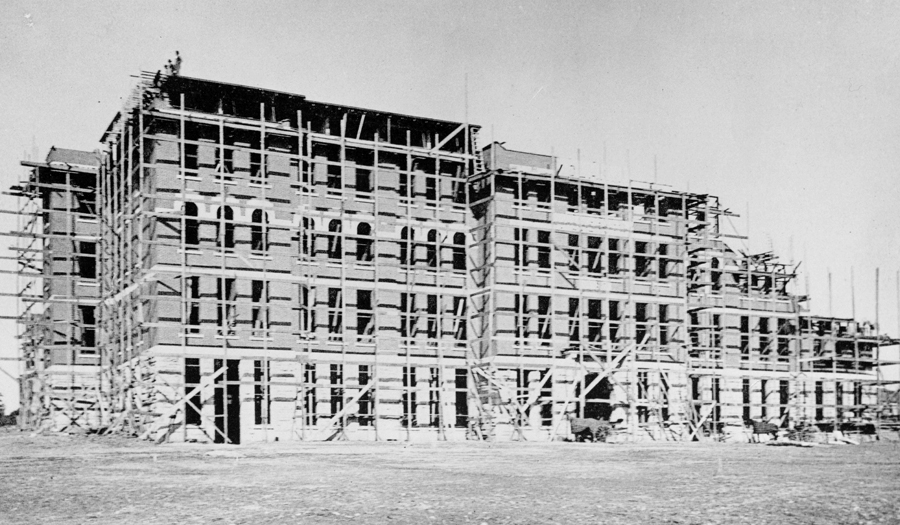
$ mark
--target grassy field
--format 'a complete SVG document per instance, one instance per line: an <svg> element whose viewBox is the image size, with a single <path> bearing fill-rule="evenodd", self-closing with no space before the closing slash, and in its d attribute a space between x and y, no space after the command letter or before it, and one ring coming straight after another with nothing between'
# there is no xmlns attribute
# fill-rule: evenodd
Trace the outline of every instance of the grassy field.
<svg viewBox="0 0 900 525"><path fill-rule="evenodd" d="M803 448L742 444L650 444L616 445L581 443L441 443L404 446L397 443L281 443L235 447L188 444L155 445L125 438L50 435L38 436L0 428L0 523L134 523L139 524L200 523L427 523L569 523L900 523L900 446L894 443Z"/></svg>

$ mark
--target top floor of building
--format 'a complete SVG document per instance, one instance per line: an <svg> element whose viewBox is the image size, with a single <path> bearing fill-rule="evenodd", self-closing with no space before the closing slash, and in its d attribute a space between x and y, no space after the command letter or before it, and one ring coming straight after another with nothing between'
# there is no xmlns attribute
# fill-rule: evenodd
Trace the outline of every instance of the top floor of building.
<svg viewBox="0 0 900 525"><path fill-rule="evenodd" d="M480 126L465 123L310 100L303 95L181 76L143 73L140 81L123 109L113 119L100 141L108 145L114 142L134 118L134 111L139 108L160 119L158 125L165 125L166 117L184 124L184 138L189 140L200 139L264 149L269 147L286 150L303 149L302 140L296 141L298 134L336 143L364 147L376 143L385 151L405 151L409 149L420 155L447 154L468 154L474 149L468 141Z"/></svg>
<svg viewBox="0 0 900 525"><path fill-rule="evenodd" d="M102 154L98 151L84 151L52 147L44 161L21 160L21 165L30 169L27 179L21 181L10 189L11 195L30 198L41 206L33 212L39 214L46 234L61 231L78 235L96 235L97 213L97 177L101 166Z"/></svg>

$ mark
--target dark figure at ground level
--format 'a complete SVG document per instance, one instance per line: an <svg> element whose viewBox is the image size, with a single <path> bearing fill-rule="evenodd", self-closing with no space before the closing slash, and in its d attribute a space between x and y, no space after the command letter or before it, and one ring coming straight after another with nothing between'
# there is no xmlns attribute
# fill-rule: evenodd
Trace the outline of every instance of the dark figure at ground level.
<svg viewBox="0 0 900 525"><path fill-rule="evenodd" d="M610 433L611 427L608 421L598 419L582 418L578 418L569 413L568 417L570 421L571 429L576 441L584 441L589 438L592 442L605 442Z"/></svg>
<svg viewBox="0 0 900 525"><path fill-rule="evenodd" d="M751 432L750 442L759 442L759 434L771 434L773 439L777 438L777 435L779 430L779 426L775 424L762 421L758 421L751 419L746 419L745 424L750 428Z"/></svg>

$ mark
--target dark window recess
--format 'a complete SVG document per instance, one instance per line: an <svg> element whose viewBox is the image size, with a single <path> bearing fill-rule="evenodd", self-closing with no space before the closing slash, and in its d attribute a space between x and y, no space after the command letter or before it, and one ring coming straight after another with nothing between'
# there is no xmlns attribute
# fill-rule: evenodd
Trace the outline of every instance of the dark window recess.
<svg viewBox="0 0 900 525"><path fill-rule="evenodd" d="M585 203L589 213L598 213L602 211L603 205L603 190L596 188L584 188L583 191Z"/></svg>
<svg viewBox="0 0 900 525"><path fill-rule="evenodd" d="M466 270L466 257L465 234L461 233L454 234L453 261L453 266L454 270Z"/></svg>
<svg viewBox="0 0 900 525"><path fill-rule="evenodd" d="M717 349L721 348L722 344L722 333L721 316L717 314L713 314L713 319L712 344L711 346Z"/></svg>
<svg viewBox="0 0 900 525"><path fill-rule="evenodd" d="M358 193L371 193L373 190L372 178L371 171L362 169L356 169L356 175L355 188Z"/></svg>
<svg viewBox="0 0 900 525"><path fill-rule="evenodd" d="M342 321L343 309L341 288L329 288L328 293L328 332L332 334L340 334L343 330Z"/></svg>
<svg viewBox="0 0 900 525"><path fill-rule="evenodd" d="M257 360L254 363L254 413L256 425L267 425L271 423L270 412L271 414L271 406L269 366L269 362Z"/></svg>
<svg viewBox="0 0 900 525"><path fill-rule="evenodd" d="M602 237L589 236L587 240L588 242L587 248L588 256L588 272L593 273L602 273ZM610 273L613 273L611 268Z"/></svg>
<svg viewBox="0 0 900 525"><path fill-rule="evenodd" d="M304 420L307 425L314 425L317 420L317 390L316 363L306 363L304 367L304 389L303 410Z"/></svg>
<svg viewBox="0 0 900 525"><path fill-rule="evenodd" d="M426 200L431 201L437 201L437 179L434 177L427 177L425 180L425 196Z"/></svg>
<svg viewBox="0 0 900 525"><path fill-rule="evenodd" d="M620 301L609 301L609 337L612 341L616 341L617 339L619 325L619 321L621 317L620 310Z"/></svg>
<svg viewBox="0 0 900 525"><path fill-rule="evenodd" d="M790 345L791 337L794 332L794 326L786 319L778 319L777 322L778 335L777 350L779 355L786 356L790 354Z"/></svg>
<svg viewBox="0 0 900 525"><path fill-rule="evenodd" d="M669 343L668 314L668 306L660 303L658 310L659 320L658 318L659 328L659 345L666 345Z"/></svg>
<svg viewBox="0 0 900 525"><path fill-rule="evenodd" d="M215 152L216 171L219 173L225 173L229 174L233 172L233 150L229 148L216 147ZM225 180L230 180L230 177L226 177Z"/></svg>
<svg viewBox="0 0 900 525"><path fill-rule="evenodd" d="M821 381L816 381L814 389L815 417L815 421L820 421L824 420L824 383Z"/></svg>
<svg viewBox="0 0 900 525"><path fill-rule="evenodd" d="M314 220L304 217L301 222L301 229L299 239L301 256L302 255L316 256L315 243L315 235L314 231L315 225Z"/></svg>
<svg viewBox="0 0 900 525"><path fill-rule="evenodd" d="M81 335L80 346L82 347L81 352L92 354L96 352L96 329L95 306L78 305L81 322Z"/></svg>
<svg viewBox="0 0 900 525"><path fill-rule="evenodd" d="M218 317L219 334L234 335L237 322L236 298L237 300L236 280L233 278L218 278L217 283Z"/></svg>
<svg viewBox="0 0 900 525"><path fill-rule="evenodd" d="M188 333L198 333L200 324L200 301L199 278L198 276L187 277L186 283L188 300L187 307L187 317Z"/></svg>
<svg viewBox="0 0 900 525"><path fill-rule="evenodd" d="M360 223L357 228L356 251L356 260L362 262L371 262L373 259L373 240L371 236L371 226L366 223Z"/></svg>
<svg viewBox="0 0 900 525"><path fill-rule="evenodd" d="M514 307L515 317L514 322L515 338L528 338L528 328L530 311L528 303L529 297L528 295L515 294L514 299Z"/></svg>
<svg viewBox="0 0 900 525"><path fill-rule="evenodd" d="M658 259L658 275L660 279L666 279L669 275L668 258L667 260L668 250L668 246L664 244L659 246L658 251L659 258Z"/></svg>
<svg viewBox="0 0 900 525"><path fill-rule="evenodd" d="M466 199L467 195L466 191L467 187L466 183L464 181L455 180L452 182L453 200L454 204L466 204Z"/></svg>
<svg viewBox="0 0 900 525"><path fill-rule="evenodd" d="M252 212L251 239L251 249L255 252L260 253L264 253L268 251L268 217L265 211L257 209Z"/></svg>
<svg viewBox="0 0 900 525"><path fill-rule="evenodd" d="M714 290L721 290L721 272L717 271L720 265L719 260L714 258L713 258L711 262L711 267L714 271L711 271L711 283Z"/></svg>
<svg viewBox="0 0 900 525"><path fill-rule="evenodd" d="M404 173L399 174L398 187L399 195L402 197L410 197L409 193L410 185L409 181L410 177Z"/></svg>
<svg viewBox="0 0 900 525"><path fill-rule="evenodd" d="M79 242L79 250L78 263L79 277L87 279L96 279L96 242Z"/></svg>
<svg viewBox="0 0 900 525"><path fill-rule="evenodd" d="M76 207L75 211L80 214L87 215L90 217L82 217L85 218L93 218L96 214L96 194L94 190L84 190L74 193L76 202Z"/></svg>
<svg viewBox="0 0 900 525"><path fill-rule="evenodd" d="M357 290L357 301L356 305L357 311L357 335L370 335L374 332L373 321L372 290Z"/></svg>
<svg viewBox="0 0 900 525"><path fill-rule="evenodd" d="M403 367L403 375L401 403L402 403L402 417L401 421L404 428L410 428L417 425L417 421L416 378L416 367Z"/></svg>
<svg viewBox="0 0 900 525"><path fill-rule="evenodd" d="M436 230L432 229L427 233L426 256L426 260L429 267L438 267L438 235Z"/></svg>
<svg viewBox="0 0 900 525"><path fill-rule="evenodd" d="M718 426L722 420L721 395L722 390L721 387L721 380L717 377L713 377L711 380L712 399L714 403L711 417L714 425Z"/></svg>
<svg viewBox="0 0 900 525"><path fill-rule="evenodd" d="M268 178L266 170L264 170L262 163L262 157L260 153L250 153L250 181L259 183L263 182Z"/></svg>
<svg viewBox="0 0 900 525"><path fill-rule="evenodd" d="M416 294L411 294L402 292L400 298L401 323L400 328L400 333L401 337L415 337L416 331Z"/></svg>
<svg viewBox="0 0 900 525"><path fill-rule="evenodd" d="M258 280L253 280L251 283L251 300L252 304L251 315L252 335L255 337L264 337L268 336L269 322L269 304L268 281Z"/></svg>
<svg viewBox="0 0 900 525"><path fill-rule="evenodd" d="M198 158L198 144L185 144L184 151L184 169L189 170L197 170L199 165Z"/></svg>
<svg viewBox="0 0 900 525"><path fill-rule="evenodd" d="M580 323L579 302L579 298L568 298L568 327L569 341L574 342L578 342L580 339Z"/></svg>
<svg viewBox="0 0 900 525"><path fill-rule="evenodd" d="M196 204L190 202L185 204L184 209L185 220L184 225L184 241L186 245L195 246L199 244L199 231L198 208Z"/></svg>
<svg viewBox="0 0 900 525"><path fill-rule="evenodd" d="M649 400L649 371L638 371L637 382L637 399L643 401ZM641 408L647 408L645 407L638 407Z"/></svg>
<svg viewBox="0 0 900 525"><path fill-rule="evenodd" d="M771 349L770 350L769 327L769 318L760 318L758 327L759 337L759 347L761 355L766 355L770 353Z"/></svg>
<svg viewBox="0 0 900 525"><path fill-rule="evenodd" d="M327 167L327 188L333 190L338 190L342 189L342 179L341 166L337 165L329 164Z"/></svg>
<svg viewBox="0 0 900 525"><path fill-rule="evenodd" d="M588 299L588 338L590 342L600 342L603 338L602 330L603 326L602 307L602 301L597 299Z"/></svg>
<svg viewBox="0 0 900 525"><path fill-rule="evenodd" d="M742 403L743 419L746 421L751 418L751 384L750 379L744 378L742 381Z"/></svg>
<svg viewBox="0 0 900 525"><path fill-rule="evenodd" d="M434 294L429 294L427 297L427 312L426 335L428 339L436 339L439 337L438 328L438 296Z"/></svg>
<svg viewBox="0 0 900 525"><path fill-rule="evenodd" d="M217 236L218 242L218 246L226 250L230 250L234 249L235 243L234 237L235 227L232 208L228 206L219 208L217 212L217 227L218 231Z"/></svg>
<svg viewBox="0 0 900 525"><path fill-rule="evenodd" d="M332 259L342 259L342 238L341 234L342 230L342 225L340 221L335 219L329 222L329 230L330 234L328 237L328 257Z"/></svg>
<svg viewBox="0 0 900 525"><path fill-rule="evenodd" d="M374 398L372 394L372 389L370 389L362 394L358 401L358 407L357 418L359 426L372 426L374 419ZM358 382L360 389L366 388L373 380L369 365L359 365Z"/></svg>
<svg viewBox="0 0 900 525"><path fill-rule="evenodd" d="M551 323L551 314L550 310L551 306L551 300L550 296L538 296L538 338L547 340L551 338L552 334Z"/></svg>
<svg viewBox="0 0 900 525"><path fill-rule="evenodd" d="M639 346L643 346L648 335L648 328L647 324L648 318L648 303L635 303L636 333L635 331L636 340Z"/></svg>
<svg viewBox="0 0 900 525"><path fill-rule="evenodd" d="M513 247L514 249L514 264L518 267L527 267L529 263L528 250L528 229L516 228L514 230L514 241L516 241Z"/></svg>
<svg viewBox="0 0 900 525"><path fill-rule="evenodd" d="M843 417L844 413L844 389L842 381L835 381L835 403L836 417L839 419Z"/></svg>
<svg viewBox="0 0 900 525"><path fill-rule="evenodd" d="M466 299L465 297L453 297L454 305L455 327L454 331L456 340L461 342L466 341L467 337Z"/></svg>
<svg viewBox="0 0 900 525"><path fill-rule="evenodd" d="M550 232L546 231L538 231L537 239L538 243L537 251L538 253L538 266L541 268L550 268L551 264L551 255Z"/></svg>
<svg viewBox="0 0 900 525"><path fill-rule="evenodd" d="M689 332L691 340L691 344L695 347L700 347L700 334L697 328L696 328L699 324L699 315L695 312L691 312L689 315Z"/></svg>
<svg viewBox="0 0 900 525"><path fill-rule="evenodd" d="M299 314L299 327L301 332L305 333L301 335L308 335L308 332L315 331L315 313L311 301L314 300L314 293L309 286L300 285L299 292L299 301L300 305Z"/></svg>
<svg viewBox="0 0 900 525"><path fill-rule="evenodd" d="M330 382L331 386L330 391L330 401L331 415L336 414L342 410L344 406L344 384L343 365L339 364L330 364Z"/></svg>
<svg viewBox="0 0 900 525"><path fill-rule="evenodd" d="M781 380L779 383L779 417L782 422L782 427L786 428L789 424L790 417L788 411L788 406L790 402L789 387L789 382L785 380Z"/></svg>
<svg viewBox="0 0 900 525"><path fill-rule="evenodd" d="M199 358L186 358L184 375L186 403L185 404L185 423L188 425L200 425L202 420L201 416L202 404L202 400L199 388L201 377Z"/></svg>
<svg viewBox="0 0 900 525"><path fill-rule="evenodd" d="M740 316L740 348L742 356L749 356L750 346L750 339L749 316Z"/></svg>
<svg viewBox="0 0 900 525"><path fill-rule="evenodd" d="M569 270L575 272L580 271L580 237L576 234L568 234L568 262Z"/></svg>
<svg viewBox="0 0 900 525"><path fill-rule="evenodd" d="M468 369L458 367L455 371L455 399L456 417L455 426L458 428L466 428L468 425L468 379Z"/></svg>
<svg viewBox="0 0 900 525"><path fill-rule="evenodd" d="M410 265L414 264L414 256L412 247L412 243L414 235L414 231L407 227L405 227L401 230L400 253L400 265Z"/></svg>
<svg viewBox="0 0 900 525"><path fill-rule="evenodd" d="M648 243L644 242L635 242L635 271L637 276L641 277L649 275L650 265L650 260L646 255L648 248Z"/></svg>
<svg viewBox="0 0 900 525"><path fill-rule="evenodd" d="M527 198L533 198L542 203L549 203L551 199L549 182L543 181L527 180L525 184L526 188Z"/></svg>
<svg viewBox="0 0 900 525"><path fill-rule="evenodd" d="M612 275L618 274L620 270L619 266L620 254L616 253L619 249L619 241L616 239L608 239L608 248L609 252L608 257L608 273Z"/></svg>

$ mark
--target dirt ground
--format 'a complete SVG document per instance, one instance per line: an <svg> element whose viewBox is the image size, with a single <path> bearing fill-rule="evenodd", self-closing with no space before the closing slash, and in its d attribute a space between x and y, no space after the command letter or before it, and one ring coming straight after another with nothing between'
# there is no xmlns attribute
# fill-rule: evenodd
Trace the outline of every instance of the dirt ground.
<svg viewBox="0 0 900 525"><path fill-rule="evenodd" d="M487 524L532 523L788 523L900 523L900 445L892 443L802 448L744 444L637 444L621 445L581 443L445 443L404 445L400 443L281 443L241 446L183 444L155 445L127 438L52 435L40 436L0 428L0 523L91 523L167 524L172 523L414 523L419 524L462 523Z"/></svg>

